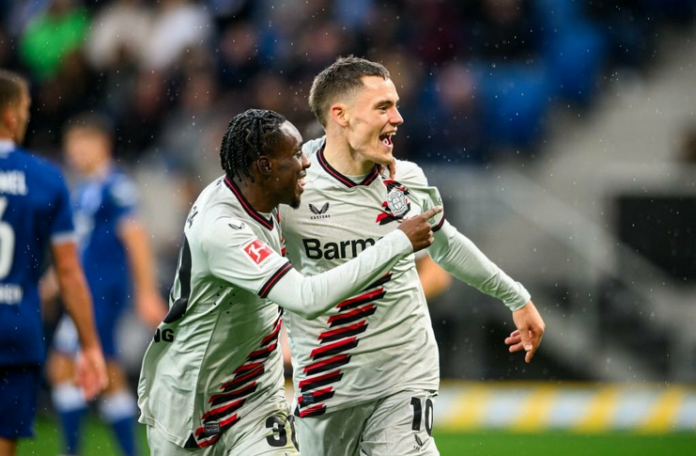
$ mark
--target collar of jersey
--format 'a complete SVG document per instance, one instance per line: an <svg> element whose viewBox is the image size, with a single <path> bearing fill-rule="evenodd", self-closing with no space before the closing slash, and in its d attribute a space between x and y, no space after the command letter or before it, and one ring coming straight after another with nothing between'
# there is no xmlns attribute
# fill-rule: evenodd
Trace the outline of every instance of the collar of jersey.
<svg viewBox="0 0 696 456"><path fill-rule="evenodd" d="M239 201L243 208L247 213L250 216L260 224L269 230L273 230L274 227L272 219L266 218L253 208L249 202L246 199L239 188L230 180L225 176L224 181L227 187L229 188Z"/></svg>
<svg viewBox="0 0 696 456"><path fill-rule="evenodd" d="M351 188L361 185L366 186L370 185L379 175L379 167L375 164L373 168L363 180L362 182L356 183L352 180L338 171L329 164L324 155L325 142L319 150L317 154L317 158L320 165L327 173L346 187Z"/></svg>
<svg viewBox="0 0 696 456"><path fill-rule="evenodd" d="M0 139L0 154L8 154L16 149L16 144L11 140L6 139L2 139L1 141Z"/></svg>

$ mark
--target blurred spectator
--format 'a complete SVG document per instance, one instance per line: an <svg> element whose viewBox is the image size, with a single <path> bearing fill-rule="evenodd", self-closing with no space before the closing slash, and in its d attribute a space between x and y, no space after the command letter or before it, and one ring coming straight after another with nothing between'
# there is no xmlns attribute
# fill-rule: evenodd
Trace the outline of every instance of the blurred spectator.
<svg viewBox="0 0 696 456"><path fill-rule="evenodd" d="M166 87L167 81L162 73L154 71L142 71L136 76L132 92L128 95L123 114L118 117L117 128L117 142L120 148L116 155L132 159L138 157L155 142L158 137L162 122L170 104L166 96Z"/></svg>
<svg viewBox="0 0 696 456"><path fill-rule="evenodd" d="M340 55L358 54L388 64L401 96L400 108L406 121L397 138L400 157L473 164L496 160L498 149L534 151L543 138L546 114L555 102L591 106L603 71L613 64L634 67L650 64L656 28L663 22L693 15L695 0L592 2L569 0L440 0L436 2L384 0L315 0L303 2L278 2L274 0L36 0L4 3L0 11L5 28L0 29L0 63L10 67L26 64L33 74L36 121L28 136L29 145L54 155L58 147L58 122L82 110L97 108L109 114L118 128L119 158L136 162L152 151L168 165L192 176L202 173L200 155L210 153L205 137L220 126L220 112L230 114L251 106L277 110L288 115L304 133L316 133L316 123L305 106L312 75Z"/></svg>
<svg viewBox="0 0 696 456"><path fill-rule="evenodd" d="M478 20L472 23L472 27L469 33L474 43L475 55L484 59L497 62L514 61L526 62L534 59L539 51L538 37L540 37L539 29L533 22L530 12L530 0L480 0L480 9Z"/></svg>
<svg viewBox="0 0 696 456"><path fill-rule="evenodd" d="M207 10L202 6L186 0L160 0L151 24L149 38L142 44L143 50L143 67L164 70L177 61L183 52L192 47L206 45L212 36L213 30L212 20Z"/></svg>
<svg viewBox="0 0 696 456"><path fill-rule="evenodd" d="M141 0L117 0L110 4L106 5L94 19L92 29L85 46L85 52L90 63L94 68L103 71L117 71L123 61L140 62L144 60L142 43L146 43L150 32L151 16L150 11L143 5Z"/></svg>
<svg viewBox="0 0 696 456"><path fill-rule="evenodd" d="M230 26L221 33L217 55L219 76L223 84L227 87L239 87L247 84L261 68L259 60L259 51L258 47L259 37L253 23L245 21Z"/></svg>
<svg viewBox="0 0 696 456"><path fill-rule="evenodd" d="M462 63L453 63L445 67L440 71L435 79L435 101L431 109L420 119L427 124L421 126L420 130L428 133L421 136L419 147L422 153L427 153L427 158L454 164L474 164L483 162L490 158L484 145L483 138L483 121L480 108L476 94L476 79Z"/></svg>
<svg viewBox="0 0 696 456"><path fill-rule="evenodd" d="M32 20L22 35L20 46L22 60L30 69L34 78L40 81L46 80L56 75L60 68L65 57L75 50L81 47L90 25L90 21L87 11L78 4L77 0L53 0L45 14L41 14Z"/></svg>
<svg viewBox="0 0 696 456"><path fill-rule="evenodd" d="M209 166L205 163L207 158L213 156L215 167L219 170L219 159L216 155L201 149L207 128L216 116L216 112L214 104L217 96L217 83L213 75L208 72L198 72L190 75L188 80L183 85L179 106L168 115L161 136L159 146L165 153L173 167L197 176L202 173L202 168Z"/></svg>

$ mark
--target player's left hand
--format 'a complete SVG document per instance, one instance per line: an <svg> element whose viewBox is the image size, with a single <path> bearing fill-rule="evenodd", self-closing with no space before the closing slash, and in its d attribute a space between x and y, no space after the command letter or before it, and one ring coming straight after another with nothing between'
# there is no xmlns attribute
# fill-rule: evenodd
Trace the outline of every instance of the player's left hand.
<svg viewBox="0 0 696 456"><path fill-rule="evenodd" d="M74 382L82 388L86 400L90 401L108 386L108 378L105 361L100 346L95 346L82 349L78 355L76 365Z"/></svg>
<svg viewBox="0 0 696 456"><path fill-rule="evenodd" d="M517 329L511 333L509 337L505 339L505 343L509 346L509 351L512 353L523 350L526 352L525 357L526 363L530 363L540 344L545 330L545 324L539 313L531 300L524 307L513 312L513 320Z"/></svg>

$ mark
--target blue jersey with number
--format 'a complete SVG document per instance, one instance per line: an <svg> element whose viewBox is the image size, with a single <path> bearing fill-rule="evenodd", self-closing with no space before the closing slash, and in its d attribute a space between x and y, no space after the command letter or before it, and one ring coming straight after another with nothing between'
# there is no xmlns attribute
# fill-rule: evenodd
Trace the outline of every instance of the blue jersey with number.
<svg viewBox="0 0 696 456"><path fill-rule="evenodd" d="M58 243L74 239L74 233L69 194L60 171L54 166L5 141L0 143L0 366L35 364L43 361L45 352L38 289L38 281L45 268L45 255L50 243Z"/></svg>
<svg viewBox="0 0 696 456"><path fill-rule="evenodd" d="M129 286L129 266L125 248L119 236L119 223L135 215L137 196L136 187L126 175L116 169L112 168L107 174L82 182L73 193L73 199L76 229L82 252L82 260L87 278L94 300L94 307L120 305L109 298L113 293L106 292L115 288L125 291Z"/></svg>

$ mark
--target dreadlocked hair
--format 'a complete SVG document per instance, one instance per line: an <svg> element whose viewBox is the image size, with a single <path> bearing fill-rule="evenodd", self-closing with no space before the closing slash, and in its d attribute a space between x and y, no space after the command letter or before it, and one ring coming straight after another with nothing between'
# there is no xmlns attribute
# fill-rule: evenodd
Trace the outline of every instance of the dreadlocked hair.
<svg viewBox="0 0 696 456"><path fill-rule="evenodd" d="M250 166L262 155L273 155L279 141L284 136L279 127L286 121L285 117L278 113L270 110L250 109L236 116L231 120L223 137L220 149L221 165L227 176L231 180L236 176L243 180L245 176L255 181L250 172Z"/></svg>

